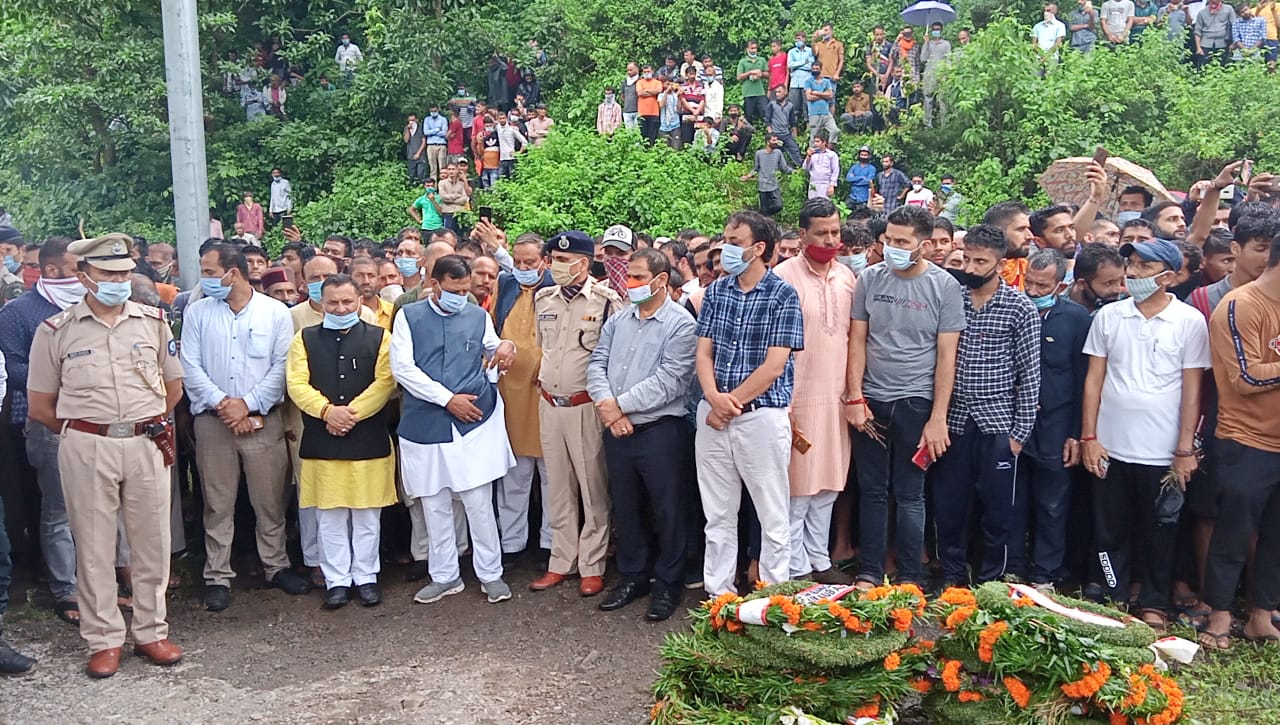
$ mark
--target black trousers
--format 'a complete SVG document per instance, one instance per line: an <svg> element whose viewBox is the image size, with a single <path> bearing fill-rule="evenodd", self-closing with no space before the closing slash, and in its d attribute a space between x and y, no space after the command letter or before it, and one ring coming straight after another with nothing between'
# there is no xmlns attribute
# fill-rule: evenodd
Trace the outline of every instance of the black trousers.
<svg viewBox="0 0 1280 725"><path fill-rule="evenodd" d="M1101 569L1103 590L1108 598L1117 602L1128 601L1130 581L1140 582L1139 608L1165 610L1169 602L1177 527L1176 523L1158 524L1156 514L1156 504L1168 467L1129 463L1112 459L1105 479L1092 478L1094 537L1094 546Z"/></svg>
<svg viewBox="0 0 1280 725"><path fill-rule="evenodd" d="M746 117L752 124L759 125L763 120L767 111L769 101L767 96L762 95L744 98L743 107Z"/></svg>
<svg viewBox="0 0 1280 725"><path fill-rule="evenodd" d="M682 418L668 417L637 426L634 433L623 438L616 438L606 430L603 440L611 501L617 567L625 580L647 583L646 571L650 557L650 538L656 540L658 552L653 562L653 575L659 586L675 591L682 589L684 581L684 563L687 539L689 484L683 477L687 469L687 448L692 444ZM654 531L650 531L645 519L646 501L652 513Z"/></svg>
<svg viewBox="0 0 1280 725"><path fill-rule="evenodd" d="M1254 567L1254 589L1250 603L1252 607L1273 611L1280 603L1280 531L1275 524L1280 516L1280 453L1249 447L1234 440L1218 438L1216 442L1218 455L1217 476L1219 489L1217 517L1207 556L1203 598L1214 610L1230 610L1247 557L1250 537L1256 532L1258 537Z"/></svg>
<svg viewBox="0 0 1280 725"><path fill-rule="evenodd" d="M937 546L945 581L954 584L967 584L967 547L969 540L969 524L975 499L981 508L980 524L983 541L983 552L977 578L981 583L1003 577L1008 566L1009 536L1016 498L1017 459L1012 453L1008 434L984 434L970 417L962 434L951 436L951 446L939 460L934 495L934 509Z"/></svg>
<svg viewBox="0 0 1280 725"><path fill-rule="evenodd" d="M639 122L642 136L646 142L650 146L654 144L658 136L660 125L660 120L659 116L639 116Z"/></svg>

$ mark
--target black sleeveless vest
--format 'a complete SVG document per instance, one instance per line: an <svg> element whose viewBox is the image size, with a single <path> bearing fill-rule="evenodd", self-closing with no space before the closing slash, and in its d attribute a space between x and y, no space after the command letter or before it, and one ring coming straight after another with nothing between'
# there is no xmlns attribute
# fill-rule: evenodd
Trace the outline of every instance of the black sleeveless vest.
<svg viewBox="0 0 1280 725"><path fill-rule="evenodd" d="M325 396L335 406L348 405L374 381L379 348L385 331L381 327L360 321L345 333L315 325L304 329L301 335L308 354L309 384ZM371 416L364 418L342 438L329 434L323 421L304 413L302 437L299 449L300 458L330 460L364 460L382 458L391 454L386 407Z"/></svg>

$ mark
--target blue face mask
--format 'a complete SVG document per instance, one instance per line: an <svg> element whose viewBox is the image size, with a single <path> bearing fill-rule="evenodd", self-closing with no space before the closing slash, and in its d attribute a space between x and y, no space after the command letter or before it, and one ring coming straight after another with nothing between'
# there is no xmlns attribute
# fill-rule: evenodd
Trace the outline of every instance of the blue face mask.
<svg viewBox="0 0 1280 725"><path fill-rule="evenodd" d="M1141 216L1141 212L1137 211L1122 211L1117 214L1117 219L1118 223L1123 224L1131 220L1139 218Z"/></svg>
<svg viewBox="0 0 1280 725"><path fill-rule="evenodd" d="M939 188L942 193L947 194L951 193L954 187L950 184L941 184Z"/></svg>
<svg viewBox="0 0 1280 725"><path fill-rule="evenodd" d="M11 273L16 274L21 267L21 263L12 256L4 256L4 267Z"/></svg>
<svg viewBox="0 0 1280 725"><path fill-rule="evenodd" d="M401 257L395 260L396 267L401 274L405 278L416 276L419 272L418 259L414 258Z"/></svg>
<svg viewBox="0 0 1280 725"><path fill-rule="evenodd" d="M202 294L209 297L219 300L226 300L231 291L230 287L221 285L222 278L214 278L202 277L200 280Z"/></svg>
<svg viewBox="0 0 1280 725"><path fill-rule="evenodd" d="M886 244L884 247L884 257L887 264L893 269L900 271L910 268L915 262L912 256L916 250L909 250L893 247Z"/></svg>
<svg viewBox="0 0 1280 725"><path fill-rule="evenodd" d="M837 256L836 261L843 264L856 273L860 273L867 265L867 256L866 252L845 256Z"/></svg>
<svg viewBox="0 0 1280 725"><path fill-rule="evenodd" d="M801 49L805 46L805 42L802 40L796 40L794 44L796 49Z"/></svg>
<svg viewBox="0 0 1280 725"><path fill-rule="evenodd" d="M463 310L467 304L467 295L441 290L437 305L445 312L449 314L455 314Z"/></svg>
<svg viewBox="0 0 1280 725"><path fill-rule="evenodd" d="M97 300L102 304L109 307L119 306L129 299L132 293L131 282L96 281L97 288L92 293Z"/></svg>
<svg viewBox="0 0 1280 725"><path fill-rule="evenodd" d="M532 286L537 284L543 279L543 273L539 270L525 270L515 269L512 274L516 281L523 286Z"/></svg>
<svg viewBox="0 0 1280 725"><path fill-rule="evenodd" d="M308 293L309 299L314 302L319 303L322 297L322 292L323 280L319 281L307 283Z"/></svg>
<svg viewBox="0 0 1280 725"><path fill-rule="evenodd" d="M728 275L736 277L742 273L749 267L751 260L744 258L745 249L731 244L726 244L721 251L720 263L722 268Z"/></svg>
<svg viewBox="0 0 1280 725"><path fill-rule="evenodd" d="M340 330L345 330L355 325L359 320L359 310L340 315L326 312L323 319L322 325L325 329Z"/></svg>
<svg viewBox="0 0 1280 725"><path fill-rule="evenodd" d="M1037 297L1028 295L1030 299L1038 310L1044 310L1054 305L1056 301L1057 297L1056 293L1051 293L1046 295Z"/></svg>

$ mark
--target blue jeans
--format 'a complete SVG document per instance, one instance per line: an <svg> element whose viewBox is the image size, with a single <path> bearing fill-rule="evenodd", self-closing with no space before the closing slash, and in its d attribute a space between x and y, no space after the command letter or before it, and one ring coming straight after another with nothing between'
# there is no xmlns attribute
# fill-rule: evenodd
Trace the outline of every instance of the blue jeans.
<svg viewBox="0 0 1280 725"><path fill-rule="evenodd" d="M1060 576L1066 548L1068 514L1070 509L1071 471L1064 467L1062 458L1040 458L1023 453L1017 469L1017 492L1009 534L1009 572L1037 584L1054 582ZM1032 546L1028 557L1028 544Z"/></svg>
<svg viewBox="0 0 1280 725"><path fill-rule="evenodd" d="M490 188L495 184L499 177L499 169L486 167L482 170L480 183L482 188Z"/></svg>
<svg viewBox="0 0 1280 725"><path fill-rule="evenodd" d="M55 600L62 601L73 598L77 588L75 547L64 497L58 463L59 436L42 424L30 423L26 431L26 450L29 463L35 470L41 494L41 543L49 574L50 588Z"/></svg>
<svg viewBox="0 0 1280 725"><path fill-rule="evenodd" d="M868 404L876 420L885 427L883 446L857 430L853 431L853 451L859 488L859 537L861 568L858 579L879 582L883 580L888 538L888 495L892 489L896 505L896 526L894 542L898 582L924 582L921 561L924 543L925 509L925 472L912 462L923 428L931 413L932 401L919 397L911 397L889 402L880 402L868 398Z"/></svg>

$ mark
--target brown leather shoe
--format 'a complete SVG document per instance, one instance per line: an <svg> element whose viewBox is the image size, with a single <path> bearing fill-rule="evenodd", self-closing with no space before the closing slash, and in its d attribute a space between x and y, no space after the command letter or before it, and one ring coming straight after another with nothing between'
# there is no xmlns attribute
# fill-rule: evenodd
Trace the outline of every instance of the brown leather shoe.
<svg viewBox="0 0 1280 725"><path fill-rule="evenodd" d="M91 655L87 668L87 674L93 678L105 678L114 675L118 670L122 652L122 647L115 647L96 652Z"/></svg>
<svg viewBox="0 0 1280 725"><path fill-rule="evenodd" d="M581 580L579 588L580 595L584 597L589 597L599 594L603 589L604 585L602 576L584 576Z"/></svg>
<svg viewBox="0 0 1280 725"><path fill-rule="evenodd" d="M533 591L541 591L549 589L559 585L565 581L567 576L549 571L541 577L530 583L529 589Z"/></svg>
<svg viewBox="0 0 1280 725"><path fill-rule="evenodd" d="M179 663L184 655L182 649L167 639L163 639L146 644L135 644L134 649L135 655L147 657L154 665L169 666Z"/></svg>

